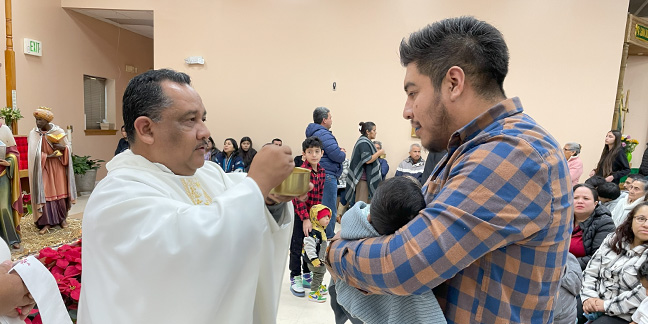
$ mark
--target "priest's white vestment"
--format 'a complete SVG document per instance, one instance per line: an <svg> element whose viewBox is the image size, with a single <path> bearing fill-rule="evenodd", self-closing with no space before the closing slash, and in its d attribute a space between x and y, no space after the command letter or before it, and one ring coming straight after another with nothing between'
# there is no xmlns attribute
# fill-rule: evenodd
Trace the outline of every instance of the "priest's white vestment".
<svg viewBox="0 0 648 324"><path fill-rule="evenodd" d="M285 267L292 229L293 209L291 203L286 203L276 220L267 208L260 190L254 180L241 173L225 173L215 163L207 161L193 176L180 176L174 174L162 164L154 163L128 150L114 157L107 165L109 173L96 187L87 203L83 219L82 286L79 310L79 324L119 323L275 323L280 293L280 285Z"/></svg>

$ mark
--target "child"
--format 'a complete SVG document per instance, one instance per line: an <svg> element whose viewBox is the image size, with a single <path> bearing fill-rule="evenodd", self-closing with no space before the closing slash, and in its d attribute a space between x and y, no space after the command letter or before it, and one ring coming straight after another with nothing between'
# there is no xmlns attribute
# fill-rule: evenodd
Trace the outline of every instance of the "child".
<svg viewBox="0 0 648 324"><path fill-rule="evenodd" d="M318 204L312 207L309 214L312 227L312 231L304 239L304 245L302 253L304 261L307 265L312 274L311 290L307 300L321 303L326 301L327 288L321 283L326 272L326 268L323 262L327 244L327 238L325 232L326 227L329 223L332 214L331 209L324 205Z"/></svg>
<svg viewBox="0 0 648 324"><path fill-rule="evenodd" d="M392 234L417 216L426 205L421 190L419 182L414 178L408 176L390 178L380 184L373 197L371 206L359 200L352 208L347 211L341 221L341 238L351 240ZM342 281L338 280L335 285L337 296L337 302L347 310L351 316L355 317L366 323L446 323L443 313L431 289L420 295L401 296L385 295L366 295Z"/></svg>
<svg viewBox="0 0 648 324"><path fill-rule="evenodd" d="M622 196L620 191L619 186L611 182L607 182L596 187L596 188L601 204L606 207L611 212L617 204L621 199L626 199L627 193Z"/></svg>
<svg viewBox="0 0 648 324"><path fill-rule="evenodd" d="M311 276L306 263L302 264L302 249L304 238L312 229L311 221L309 219L309 211L313 205L321 204L325 178L325 170L318 164L323 154L321 139L315 137L307 137L302 144L303 154L305 161L299 167L305 168L311 170L310 181L315 187L308 193L308 197L305 202L297 199L293 199L295 217L290 249L289 267L291 280L291 284L290 289L292 294L298 297L304 297L305 293L304 288L310 288ZM302 278L302 269L304 275Z"/></svg>
<svg viewBox="0 0 648 324"><path fill-rule="evenodd" d="M645 298L633 314L632 319L633 322L630 324L648 324L648 298ZM646 260L641 266L638 271L638 276L639 280L644 288L644 289L648 290L648 260Z"/></svg>

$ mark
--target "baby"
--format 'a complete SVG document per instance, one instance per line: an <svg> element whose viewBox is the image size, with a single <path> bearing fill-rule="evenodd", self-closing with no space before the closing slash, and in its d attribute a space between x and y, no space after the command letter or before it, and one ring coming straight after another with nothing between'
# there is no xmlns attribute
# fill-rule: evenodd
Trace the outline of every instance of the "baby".
<svg viewBox="0 0 648 324"><path fill-rule="evenodd" d="M341 238L351 240L392 234L417 216L422 209L426 206L419 183L416 179L409 177L395 177L383 181L377 189L370 205L360 201L345 213L341 221ZM402 296L384 295L366 295L342 281L338 280L335 285L337 293L337 301L351 315L366 323L447 323L436 299L431 290L419 295Z"/></svg>

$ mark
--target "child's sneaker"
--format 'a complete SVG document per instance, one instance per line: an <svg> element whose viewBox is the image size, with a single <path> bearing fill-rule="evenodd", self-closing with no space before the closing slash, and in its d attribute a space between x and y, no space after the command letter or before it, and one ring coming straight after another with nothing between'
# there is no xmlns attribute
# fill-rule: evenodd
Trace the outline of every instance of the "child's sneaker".
<svg viewBox="0 0 648 324"><path fill-rule="evenodd" d="M312 291L309 293L308 300L311 301L315 302L322 303L326 302L327 298L328 297L324 296L321 295L319 290L315 290L317 291Z"/></svg>
<svg viewBox="0 0 648 324"><path fill-rule="evenodd" d="M300 276L295 276L291 278L291 283L290 290L292 294L298 297L304 297L305 293L302 282L302 277Z"/></svg>
<svg viewBox="0 0 648 324"><path fill-rule="evenodd" d="M320 294L324 296L328 295L328 290L326 286L326 285L321 284L323 285L320 285L320 289L319 290Z"/></svg>
<svg viewBox="0 0 648 324"><path fill-rule="evenodd" d="M311 288L311 284L312 278L310 271L309 273L304 273L302 277L302 284L303 288Z"/></svg>

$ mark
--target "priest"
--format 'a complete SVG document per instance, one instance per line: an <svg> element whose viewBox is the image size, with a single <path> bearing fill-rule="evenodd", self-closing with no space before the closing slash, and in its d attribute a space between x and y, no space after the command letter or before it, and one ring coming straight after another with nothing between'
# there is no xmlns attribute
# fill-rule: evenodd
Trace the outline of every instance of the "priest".
<svg viewBox="0 0 648 324"><path fill-rule="evenodd" d="M226 173L215 163L203 160L210 133L205 124L207 113L200 97L191 85L189 76L183 73L163 69L148 71L131 79L123 96L123 118L131 149L116 156L107 164L108 174L96 187L86 205L83 222L83 263L82 286L79 309L79 323L275 323L282 276L285 268L293 218L290 197L271 195L270 190L281 183L293 170L292 152L285 146L266 146L257 154L248 173Z"/></svg>

